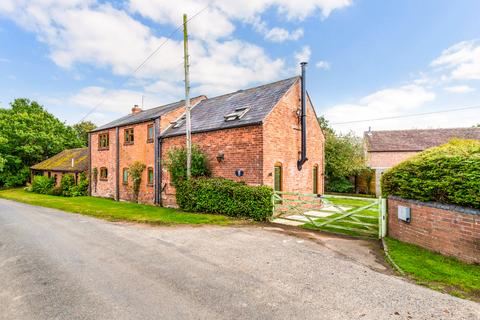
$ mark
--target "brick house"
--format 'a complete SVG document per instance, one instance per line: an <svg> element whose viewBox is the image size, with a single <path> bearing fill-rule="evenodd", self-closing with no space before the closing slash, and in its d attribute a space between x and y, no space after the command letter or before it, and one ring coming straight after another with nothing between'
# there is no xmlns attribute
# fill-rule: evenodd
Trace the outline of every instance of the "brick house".
<svg viewBox="0 0 480 320"><path fill-rule="evenodd" d="M444 144L455 138L462 139L473 139L480 140L480 128L470 127L472 128L430 129L396 130L392 131L369 131L364 133L364 138L367 166L375 170L375 178L376 194L380 195L380 178L384 171L392 167L426 149Z"/></svg>
<svg viewBox="0 0 480 320"><path fill-rule="evenodd" d="M43 161L35 165L30 168L32 181L34 176L41 175L54 178L56 186L58 186L64 174L74 174L76 184L80 173L84 173L88 174L88 165L89 163L88 158L89 148L76 148L74 149L67 149L54 156Z"/></svg>
<svg viewBox="0 0 480 320"><path fill-rule="evenodd" d="M278 190L322 194L324 189L323 177L324 167L324 137L319 125L313 106L302 84L304 78L298 76L273 83L212 98L203 96L192 99L191 119L192 125L192 142L206 154L213 176L242 181L250 185L269 185ZM162 162L172 148L184 147L186 143L185 135L184 100L173 104L143 111L134 108L133 113L99 128L90 133L91 168L98 168L99 176L96 189L92 188L92 196L111 197L120 200L130 200L127 169L134 161L139 160L147 165L139 196L140 202L153 203L165 206L176 206L175 197L175 190L170 181L169 174Z"/></svg>

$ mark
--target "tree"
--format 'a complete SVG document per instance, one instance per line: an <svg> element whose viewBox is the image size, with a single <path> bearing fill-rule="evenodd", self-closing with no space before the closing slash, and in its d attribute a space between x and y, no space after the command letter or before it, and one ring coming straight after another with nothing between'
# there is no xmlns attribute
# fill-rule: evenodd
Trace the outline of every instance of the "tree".
<svg viewBox="0 0 480 320"><path fill-rule="evenodd" d="M322 115L318 120L325 135L325 174L327 182L327 190L331 186L335 185L334 189L337 188L345 192L350 189L353 189L353 185L348 181L347 177L356 175L366 168L364 157L363 143L362 139L356 136L351 132L346 134L336 133L330 126L328 121ZM330 190L333 191L341 191L339 190Z"/></svg>
<svg viewBox="0 0 480 320"><path fill-rule="evenodd" d="M0 187L11 187L25 184L29 176L29 167L68 148L82 147L82 143L76 135L74 130L46 111L37 102L26 99L16 99L10 104L11 108L6 109L0 108Z"/></svg>
<svg viewBox="0 0 480 320"><path fill-rule="evenodd" d="M76 133L77 137L83 142L84 146L88 146L88 133L96 128L96 126L93 122L89 121L82 121L78 123L72 126L72 127Z"/></svg>

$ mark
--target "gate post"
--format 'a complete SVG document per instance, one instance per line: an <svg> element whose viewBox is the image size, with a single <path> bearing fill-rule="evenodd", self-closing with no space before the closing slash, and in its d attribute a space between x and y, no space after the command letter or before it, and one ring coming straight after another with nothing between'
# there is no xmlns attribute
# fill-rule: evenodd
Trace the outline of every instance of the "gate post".
<svg viewBox="0 0 480 320"><path fill-rule="evenodd" d="M379 237L380 239L384 238L387 234L387 199L380 197L379 200Z"/></svg>

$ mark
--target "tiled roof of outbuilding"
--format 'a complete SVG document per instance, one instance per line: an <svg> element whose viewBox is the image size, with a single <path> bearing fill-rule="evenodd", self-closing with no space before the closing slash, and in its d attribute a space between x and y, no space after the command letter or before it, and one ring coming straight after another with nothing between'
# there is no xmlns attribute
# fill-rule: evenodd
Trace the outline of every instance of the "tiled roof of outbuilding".
<svg viewBox="0 0 480 320"><path fill-rule="evenodd" d="M288 90L300 77L296 76L291 78L268 84L219 96L201 101L196 107L192 108L191 113L192 133L223 129L254 124L260 124L278 102L285 94ZM225 121L225 116L234 112L240 108L249 108L245 115L239 119L231 121ZM172 126L166 132L162 134L165 137L185 134L185 124L175 128Z"/></svg>
<svg viewBox="0 0 480 320"><path fill-rule="evenodd" d="M37 170L52 171L82 172L88 170L88 148L78 148L74 149L68 149L61 152L56 155L41 162L31 167L31 169ZM73 168L72 165L72 159L74 159L73 164Z"/></svg>
<svg viewBox="0 0 480 320"><path fill-rule="evenodd" d="M455 138L462 139L471 139L480 140L480 128L469 127L471 128L461 128L429 129L402 130L386 131L377 131L365 132L364 136L366 140L367 150L371 152L390 151L422 151L428 148L444 144Z"/></svg>
<svg viewBox="0 0 480 320"><path fill-rule="evenodd" d="M143 110L139 112L134 114L130 114L115 120L111 122L101 126L100 126L90 132L95 132L112 128L119 126L123 126L133 124L145 122L153 120L159 117L184 105L186 101L183 100L161 106L150 109Z"/></svg>

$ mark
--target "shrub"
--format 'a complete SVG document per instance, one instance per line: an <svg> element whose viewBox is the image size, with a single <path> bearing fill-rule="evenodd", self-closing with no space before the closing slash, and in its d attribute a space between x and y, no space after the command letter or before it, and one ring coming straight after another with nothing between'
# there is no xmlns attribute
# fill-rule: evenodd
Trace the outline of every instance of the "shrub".
<svg viewBox="0 0 480 320"><path fill-rule="evenodd" d="M64 174L62 177L60 185L61 190L62 190L61 194L64 196L69 197L71 196L71 192L73 188L74 186L75 188L75 178L73 174Z"/></svg>
<svg viewBox="0 0 480 320"><path fill-rule="evenodd" d="M49 178L46 176L35 176L32 182L31 189L33 192L43 194L48 194L54 186L55 182L54 183L54 178Z"/></svg>
<svg viewBox="0 0 480 320"><path fill-rule="evenodd" d="M186 165L187 159L187 155L186 148L174 148L169 150L167 159L166 166L170 174L172 183L175 187L180 181L186 180L187 174ZM191 176L195 178L196 177L210 177L210 170L208 166L208 161L206 155L196 146L192 146Z"/></svg>
<svg viewBox="0 0 480 320"><path fill-rule="evenodd" d="M263 221L270 217L273 209L272 198L273 191L270 187L264 186L250 186L230 180L219 178L198 178L196 179L182 180L178 182L176 193L177 204L185 211L216 213L236 217L247 217L259 221Z"/></svg>
<svg viewBox="0 0 480 320"><path fill-rule="evenodd" d="M62 196L63 194L63 192L61 186L56 186L49 190L47 194L49 195L58 196Z"/></svg>
<svg viewBox="0 0 480 320"><path fill-rule="evenodd" d="M326 185L326 191L330 192L345 193L350 193L354 191L354 186L346 177L343 177L339 178L330 179Z"/></svg>
<svg viewBox="0 0 480 320"><path fill-rule="evenodd" d="M480 141L474 140L454 140L442 146L429 149L385 172L382 178L382 192L384 196L393 195L408 199L423 201L430 201L476 208L480 208Z"/></svg>
<svg viewBox="0 0 480 320"><path fill-rule="evenodd" d="M77 185L73 186L70 191L72 197L83 196L89 195L88 194L88 190L89 182L84 172L79 174Z"/></svg>
<svg viewBox="0 0 480 320"><path fill-rule="evenodd" d="M128 170L128 173L132 181L132 190L135 202L138 202L138 198L140 187L141 182L142 174L146 167L146 165L136 160Z"/></svg>

